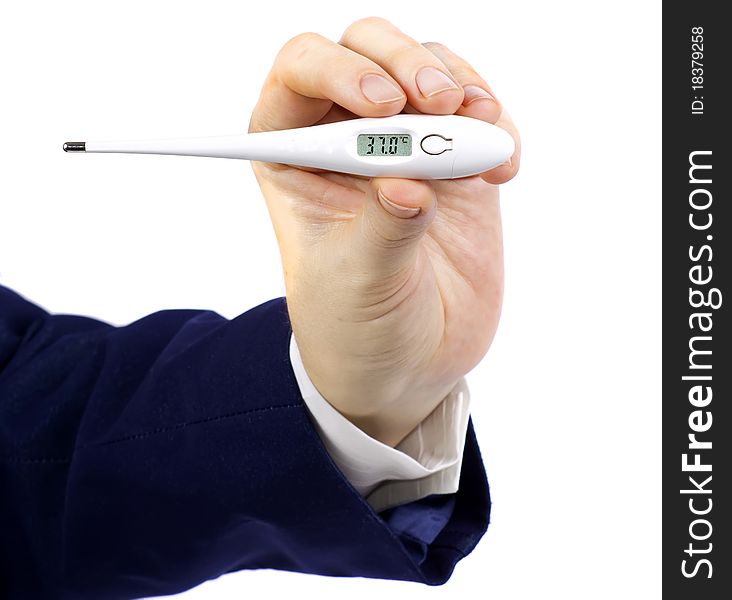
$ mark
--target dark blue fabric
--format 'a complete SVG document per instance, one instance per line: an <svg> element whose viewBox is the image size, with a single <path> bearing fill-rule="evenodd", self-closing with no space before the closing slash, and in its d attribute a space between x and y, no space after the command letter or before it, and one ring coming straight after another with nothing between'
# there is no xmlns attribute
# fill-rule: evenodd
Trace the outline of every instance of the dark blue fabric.
<svg viewBox="0 0 732 600"><path fill-rule="evenodd" d="M284 297L269 301L230 321L208 311L179 310L158 312L125 327L116 327L88 318L50 314L0 286L0 599L122 599L176 593L233 570L268 568L336 576L356 576L417 581L434 585L447 581L457 561L471 551L487 527L490 503L486 478L471 423L458 494L416 501L378 516L332 463L309 419L289 362L290 325Z"/></svg>

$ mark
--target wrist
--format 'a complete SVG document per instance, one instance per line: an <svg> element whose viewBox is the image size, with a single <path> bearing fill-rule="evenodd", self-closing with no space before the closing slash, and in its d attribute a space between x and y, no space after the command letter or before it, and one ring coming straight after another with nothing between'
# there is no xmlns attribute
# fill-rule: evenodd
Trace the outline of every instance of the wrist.
<svg viewBox="0 0 732 600"><path fill-rule="evenodd" d="M458 383L459 378L448 381L435 381L431 378L413 374L395 374L391 372L381 373L371 370L360 373L338 371L325 373L309 364L306 356L302 356L301 360L306 373L321 396L342 415L369 436L389 446L395 446L403 439L437 407Z"/></svg>

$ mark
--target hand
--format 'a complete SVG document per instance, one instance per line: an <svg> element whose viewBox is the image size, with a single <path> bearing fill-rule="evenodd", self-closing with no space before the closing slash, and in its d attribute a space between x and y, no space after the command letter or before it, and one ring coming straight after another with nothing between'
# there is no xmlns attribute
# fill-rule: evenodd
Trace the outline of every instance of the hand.
<svg viewBox="0 0 732 600"><path fill-rule="evenodd" d="M338 45L314 33L299 34L282 48L267 79L251 119L250 131L294 128L360 117L382 117L404 112L463 115L494 123L510 132L516 140L516 155L507 163L481 175L455 180L429 182L389 178L370 179L266 163L254 163L254 171L265 196L278 240L285 276L288 311L305 370L321 394L338 410L369 435L394 446L439 404L456 382L482 359L492 341L499 320L503 286L503 260L498 184L511 179L518 170L520 148L517 130L485 81L466 62L438 43L421 45L381 18L366 18L349 26Z"/></svg>

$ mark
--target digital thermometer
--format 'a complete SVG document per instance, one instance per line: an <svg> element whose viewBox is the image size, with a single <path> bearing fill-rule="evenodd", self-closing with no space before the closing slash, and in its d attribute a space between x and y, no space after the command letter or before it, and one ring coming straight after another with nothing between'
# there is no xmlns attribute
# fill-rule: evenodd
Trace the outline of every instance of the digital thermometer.
<svg viewBox="0 0 732 600"><path fill-rule="evenodd" d="M484 121L455 115L444 116L407 114L380 118L362 118L302 128L218 137L160 140L100 142L70 142L63 145L66 152L182 155L253 160L314 168L370 177L380 176L422 179L447 179L464 177L484 172L506 162L514 152L514 140L505 130Z"/></svg>

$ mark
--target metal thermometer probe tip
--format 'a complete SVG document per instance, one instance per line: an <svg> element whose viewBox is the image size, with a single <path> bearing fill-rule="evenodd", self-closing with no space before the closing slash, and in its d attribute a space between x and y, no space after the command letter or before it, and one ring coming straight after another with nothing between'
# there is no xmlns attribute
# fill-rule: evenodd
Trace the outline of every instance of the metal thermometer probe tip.
<svg viewBox="0 0 732 600"><path fill-rule="evenodd" d="M66 152L86 152L86 142L67 142L63 144L63 150Z"/></svg>

